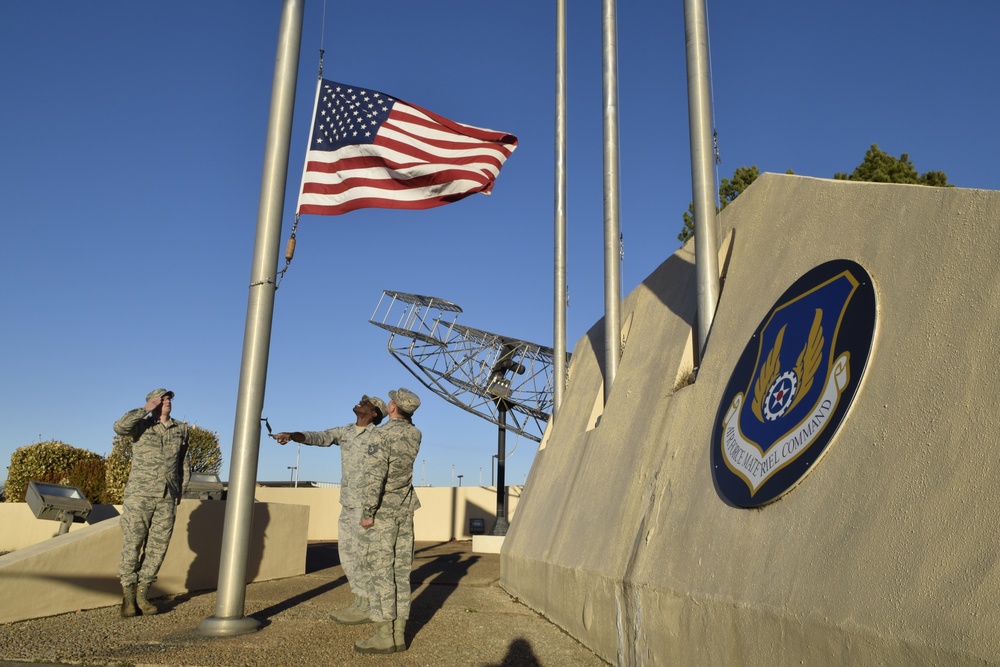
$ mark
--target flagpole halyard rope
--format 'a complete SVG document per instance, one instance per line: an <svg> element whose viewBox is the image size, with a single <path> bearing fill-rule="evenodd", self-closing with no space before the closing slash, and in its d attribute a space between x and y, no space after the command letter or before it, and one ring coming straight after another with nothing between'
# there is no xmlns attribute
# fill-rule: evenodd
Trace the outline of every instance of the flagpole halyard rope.
<svg viewBox="0 0 1000 667"><path fill-rule="evenodd" d="M713 149L715 164L719 166L722 162L719 146L715 105L714 76L712 61L712 53L708 14L708 0L705 0L705 17L710 89L710 102L711 116L713 131ZM716 206L719 207L721 203L718 193L720 185L720 177L719 170L715 168L715 185L716 189L715 196Z"/></svg>

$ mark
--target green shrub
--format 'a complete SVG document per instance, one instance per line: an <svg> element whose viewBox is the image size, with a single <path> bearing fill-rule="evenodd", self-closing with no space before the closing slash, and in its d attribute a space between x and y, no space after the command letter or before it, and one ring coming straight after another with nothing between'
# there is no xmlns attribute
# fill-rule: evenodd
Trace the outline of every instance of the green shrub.
<svg viewBox="0 0 1000 667"><path fill-rule="evenodd" d="M197 426L191 426L189 436L189 452L192 472L196 473L219 474L222 464L222 457L218 434Z"/></svg>
<svg viewBox="0 0 1000 667"><path fill-rule="evenodd" d="M101 456L87 450L80 449L59 441L53 440L22 447L15 450L11 458L5 490L6 502L24 502L29 481L36 481L57 484L79 486L93 504L101 501L101 484L97 481L104 478L104 461Z"/></svg>
<svg viewBox="0 0 1000 667"><path fill-rule="evenodd" d="M115 435L113 442L112 450L109 455L105 467L105 480L104 503L122 505L125 485L126 485L131 466L132 445L131 436Z"/></svg>
<svg viewBox="0 0 1000 667"><path fill-rule="evenodd" d="M96 504L105 502L105 461L102 457L95 459L82 459L75 463L68 473L68 484L79 488L90 501Z"/></svg>

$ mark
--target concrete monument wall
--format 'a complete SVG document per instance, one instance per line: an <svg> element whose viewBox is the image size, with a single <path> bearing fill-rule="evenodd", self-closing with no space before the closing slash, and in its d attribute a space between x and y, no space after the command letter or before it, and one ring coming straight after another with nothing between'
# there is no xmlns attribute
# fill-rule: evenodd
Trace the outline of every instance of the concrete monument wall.
<svg viewBox="0 0 1000 667"><path fill-rule="evenodd" d="M0 556L0 624L121 603L122 591L117 572L123 537L118 516L90 525L81 525L68 532ZM183 592L214 589L217 584L226 503L219 501L183 500L179 506L171 542L150 596L175 595ZM255 503L247 560L247 583L304 574L309 510L303 506ZM56 521L39 522L58 527Z"/></svg>
<svg viewBox="0 0 1000 667"><path fill-rule="evenodd" d="M995 401L1000 313L1000 192L851 182L764 174L719 216L724 244L719 256L725 284L696 381L688 385L696 313L693 247L689 245L673 254L624 300L622 311L624 351L606 406L602 383L604 323L600 320L575 346L563 405L542 444L502 550L502 586L615 665L978 664L1000 662L1000 479ZM751 335L787 287L818 264L837 259L854 260L871 274L877 296L877 326L867 370L849 413L814 469L786 495L758 509L741 509L727 502L714 483L710 448L724 390Z"/></svg>

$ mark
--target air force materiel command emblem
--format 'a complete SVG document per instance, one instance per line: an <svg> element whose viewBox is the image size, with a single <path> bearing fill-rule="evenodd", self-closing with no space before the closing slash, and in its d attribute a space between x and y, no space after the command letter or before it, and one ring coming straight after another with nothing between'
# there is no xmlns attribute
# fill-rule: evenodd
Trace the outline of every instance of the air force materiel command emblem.
<svg viewBox="0 0 1000 667"><path fill-rule="evenodd" d="M871 351L876 315L875 293L868 273L858 264L848 260L835 260L816 267L797 280L778 300L756 330L734 369L721 403L713 430L712 461L716 483L723 496L737 506L756 507L774 500L796 485L820 459L848 410L862 378Z"/></svg>

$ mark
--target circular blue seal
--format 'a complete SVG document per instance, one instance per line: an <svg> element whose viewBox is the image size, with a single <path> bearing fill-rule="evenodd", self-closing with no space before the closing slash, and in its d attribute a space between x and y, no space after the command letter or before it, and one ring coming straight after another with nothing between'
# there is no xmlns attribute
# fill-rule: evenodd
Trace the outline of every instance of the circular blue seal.
<svg viewBox="0 0 1000 667"><path fill-rule="evenodd" d="M818 463L847 413L863 377L871 353L876 321L876 297L870 276L858 263L840 258L811 269L786 290L759 324L736 364L721 401L713 429L711 455L714 478L719 492L728 502L741 507L757 507L777 499L798 483Z"/></svg>

